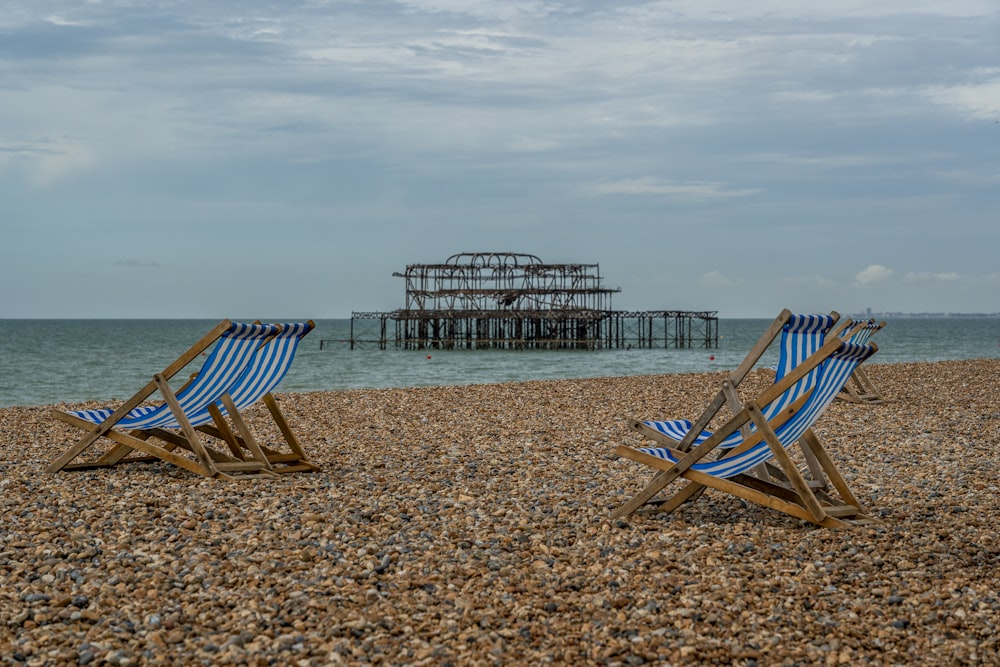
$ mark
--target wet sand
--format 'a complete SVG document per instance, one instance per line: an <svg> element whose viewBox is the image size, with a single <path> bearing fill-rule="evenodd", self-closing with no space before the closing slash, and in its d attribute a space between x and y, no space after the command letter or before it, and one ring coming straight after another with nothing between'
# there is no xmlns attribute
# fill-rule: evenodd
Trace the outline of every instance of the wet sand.
<svg viewBox="0 0 1000 667"><path fill-rule="evenodd" d="M719 386L720 373L385 390L366 390L278 395L283 410L321 473L286 475L275 481L223 482L203 479L164 463L133 463L106 470L46 474L44 467L80 433L48 417L46 407L0 409L0 657L15 664L422 665L597 664L843 665L1000 664L1000 596L996 573L1000 564L1000 359L865 366L887 400L879 406L836 402L818 424L818 434L876 522L847 532L822 529L711 490L672 515L648 514L610 522L609 514L644 485L649 469L614 456L615 444L643 442L625 428L625 418L694 418ZM261 410L249 415L265 444L275 436ZM755 371L745 386L752 392L769 382L765 371Z"/></svg>

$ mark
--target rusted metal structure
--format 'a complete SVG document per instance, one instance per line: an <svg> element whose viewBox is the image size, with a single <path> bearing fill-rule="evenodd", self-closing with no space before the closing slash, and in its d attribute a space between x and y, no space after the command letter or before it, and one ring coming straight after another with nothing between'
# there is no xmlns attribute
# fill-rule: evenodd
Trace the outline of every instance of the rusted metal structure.
<svg viewBox="0 0 1000 667"><path fill-rule="evenodd" d="M718 347L718 320L715 312L667 311L624 312L612 310L611 297L621 289L603 287L598 264L546 264L534 255L515 253L462 253L451 256L443 264L413 264L392 275L405 279L405 308L389 312L352 312L350 339L351 348L369 345L414 349L572 349L678 347Z"/></svg>

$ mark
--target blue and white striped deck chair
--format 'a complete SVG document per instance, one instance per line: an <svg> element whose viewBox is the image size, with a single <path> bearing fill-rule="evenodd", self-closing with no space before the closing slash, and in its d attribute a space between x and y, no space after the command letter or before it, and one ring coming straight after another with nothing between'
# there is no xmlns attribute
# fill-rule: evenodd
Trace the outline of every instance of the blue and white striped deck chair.
<svg viewBox="0 0 1000 667"><path fill-rule="evenodd" d="M212 422L199 426L198 430L226 442L234 456L245 459L244 450L249 450L253 458L263 457L277 473L317 471L319 466L309 461L300 443L288 423L272 393L284 378L291 366L300 342L316 325L311 321L280 324L281 332L257 350L244 373L225 398L206 408ZM265 405L290 452L282 452L268 446L258 445L241 412L260 401ZM230 429L226 419L227 415L237 429L235 433ZM196 418L202 422L204 416L199 414Z"/></svg>
<svg viewBox="0 0 1000 667"><path fill-rule="evenodd" d="M52 410L52 417L88 431L83 438L49 465L48 472L107 466L123 459L118 450L108 451L108 458L74 464L70 463L100 439L105 438L125 447L174 464L203 476L230 479L235 475L256 476L274 476L261 461L248 462L208 450L197 435L195 427L212 419L206 409L227 395L243 375L257 350L281 331L280 325L235 323L225 319L132 397L116 409L70 411ZM168 383L172 377L215 344L192 380L175 392ZM181 430L164 447L149 441L153 433L165 433L167 428ZM163 400L158 404L142 405L158 392ZM176 452L178 445L196 455L193 459Z"/></svg>
<svg viewBox="0 0 1000 667"><path fill-rule="evenodd" d="M848 402L876 404L883 402L883 397L863 366L859 366L852 375L837 398ZM855 328L848 338L850 342L861 344L867 344L875 334L887 324L883 321L879 322L870 319L862 322Z"/></svg>
<svg viewBox="0 0 1000 667"><path fill-rule="evenodd" d="M828 315L814 314L794 314L785 309L778 317L737 370L728 377L715 403L711 404L708 409L714 416L724 397L734 415L742 407L735 389L747 372L763 355L775 338L775 331L780 331L778 365L774 367L776 383L821 348L826 340L827 335L838 321L839 315L834 311ZM632 419L628 421L630 427L657 441L676 448L692 428L692 422L685 419L661 421L640 421ZM813 370L803 382L798 384L795 392L790 392L782 399L766 406L765 417L769 419L812 388L818 370ZM747 424L742 435L734 434L718 446L723 449L735 446L754 429L752 424ZM699 426L699 435L691 442L692 446L697 445L712 434L705 429L709 422L705 421Z"/></svg>
<svg viewBox="0 0 1000 667"><path fill-rule="evenodd" d="M646 488L615 512L614 518L626 516L648 503L658 504L660 511L671 512L706 487L717 489L826 527L845 527L870 520L863 512L855 496L811 429L860 363L876 352L876 346L847 343L834 335L815 353L755 399L746 403L738 414L712 435L687 451L668 447L642 447L618 446L615 453L658 470ZM837 501L824 492L818 495L792 460L786 448L797 442L804 443L822 466L827 480L816 480L824 489L829 481L841 497ZM739 433L741 426L751 422L755 425L753 434L715 460L707 456L718 449L720 443ZM789 481L785 484L760 479L746 473L761 463L772 461ZM682 476L690 483L668 499L662 501L653 499L666 486ZM764 411L775 401L782 401L788 407L768 418ZM803 394L797 390L813 371L817 373L811 390ZM801 394L791 406L784 399L789 392ZM693 441L695 434L689 433L681 442Z"/></svg>
<svg viewBox="0 0 1000 667"><path fill-rule="evenodd" d="M241 461L252 460L260 462L273 472L280 473L317 471L319 467L307 460L305 453L271 393L282 381L290 368L302 338L316 327L312 320L305 322L281 323L279 332L255 349L245 369L226 394L216 401L200 410L187 415L189 422L199 431L222 441L227 445L232 456ZM265 404L291 452L282 452L260 445L241 412L259 401ZM120 445L100 459L103 465L111 465L119 462L132 451L128 446ZM152 428L151 434L173 445L184 445L184 439L162 428ZM232 422L232 428L226 418Z"/></svg>

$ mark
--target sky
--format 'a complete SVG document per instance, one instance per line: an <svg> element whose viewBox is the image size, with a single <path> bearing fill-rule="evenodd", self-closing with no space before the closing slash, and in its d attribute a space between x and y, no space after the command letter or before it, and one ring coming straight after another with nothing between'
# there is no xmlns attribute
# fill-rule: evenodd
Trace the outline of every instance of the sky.
<svg viewBox="0 0 1000 667"><path fill-rule="evenodd" d="M360 0L263 2L256 0L0 0L0 318L337 318L404 307L404 281L392 273L469 252L531 253L546 263L597 263L617 310L715 310L722 318L772 317L784 307L801 312L999 312L1000 287L1000 2L993 0L712 1Z"/></svg>

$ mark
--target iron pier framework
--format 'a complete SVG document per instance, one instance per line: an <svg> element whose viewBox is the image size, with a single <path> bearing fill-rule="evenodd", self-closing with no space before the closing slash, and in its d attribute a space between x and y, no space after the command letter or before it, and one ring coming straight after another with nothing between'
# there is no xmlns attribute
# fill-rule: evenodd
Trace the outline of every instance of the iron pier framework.
<svg viewBox="0 0 1000 667"><path fill-rule="evenodd" d="M390 346L406 349L584 349L619 348L709 348L718 347L718 320L716 311L616 311L611 308L611 297L621 289L603 287L598 264L546 264L534 255L514 253L462 253L451 256L444 264L413 264L392 275L405 279L405 307L391 312L352 312L349 342L351 349L374 346L384 350Z"/></svg>

